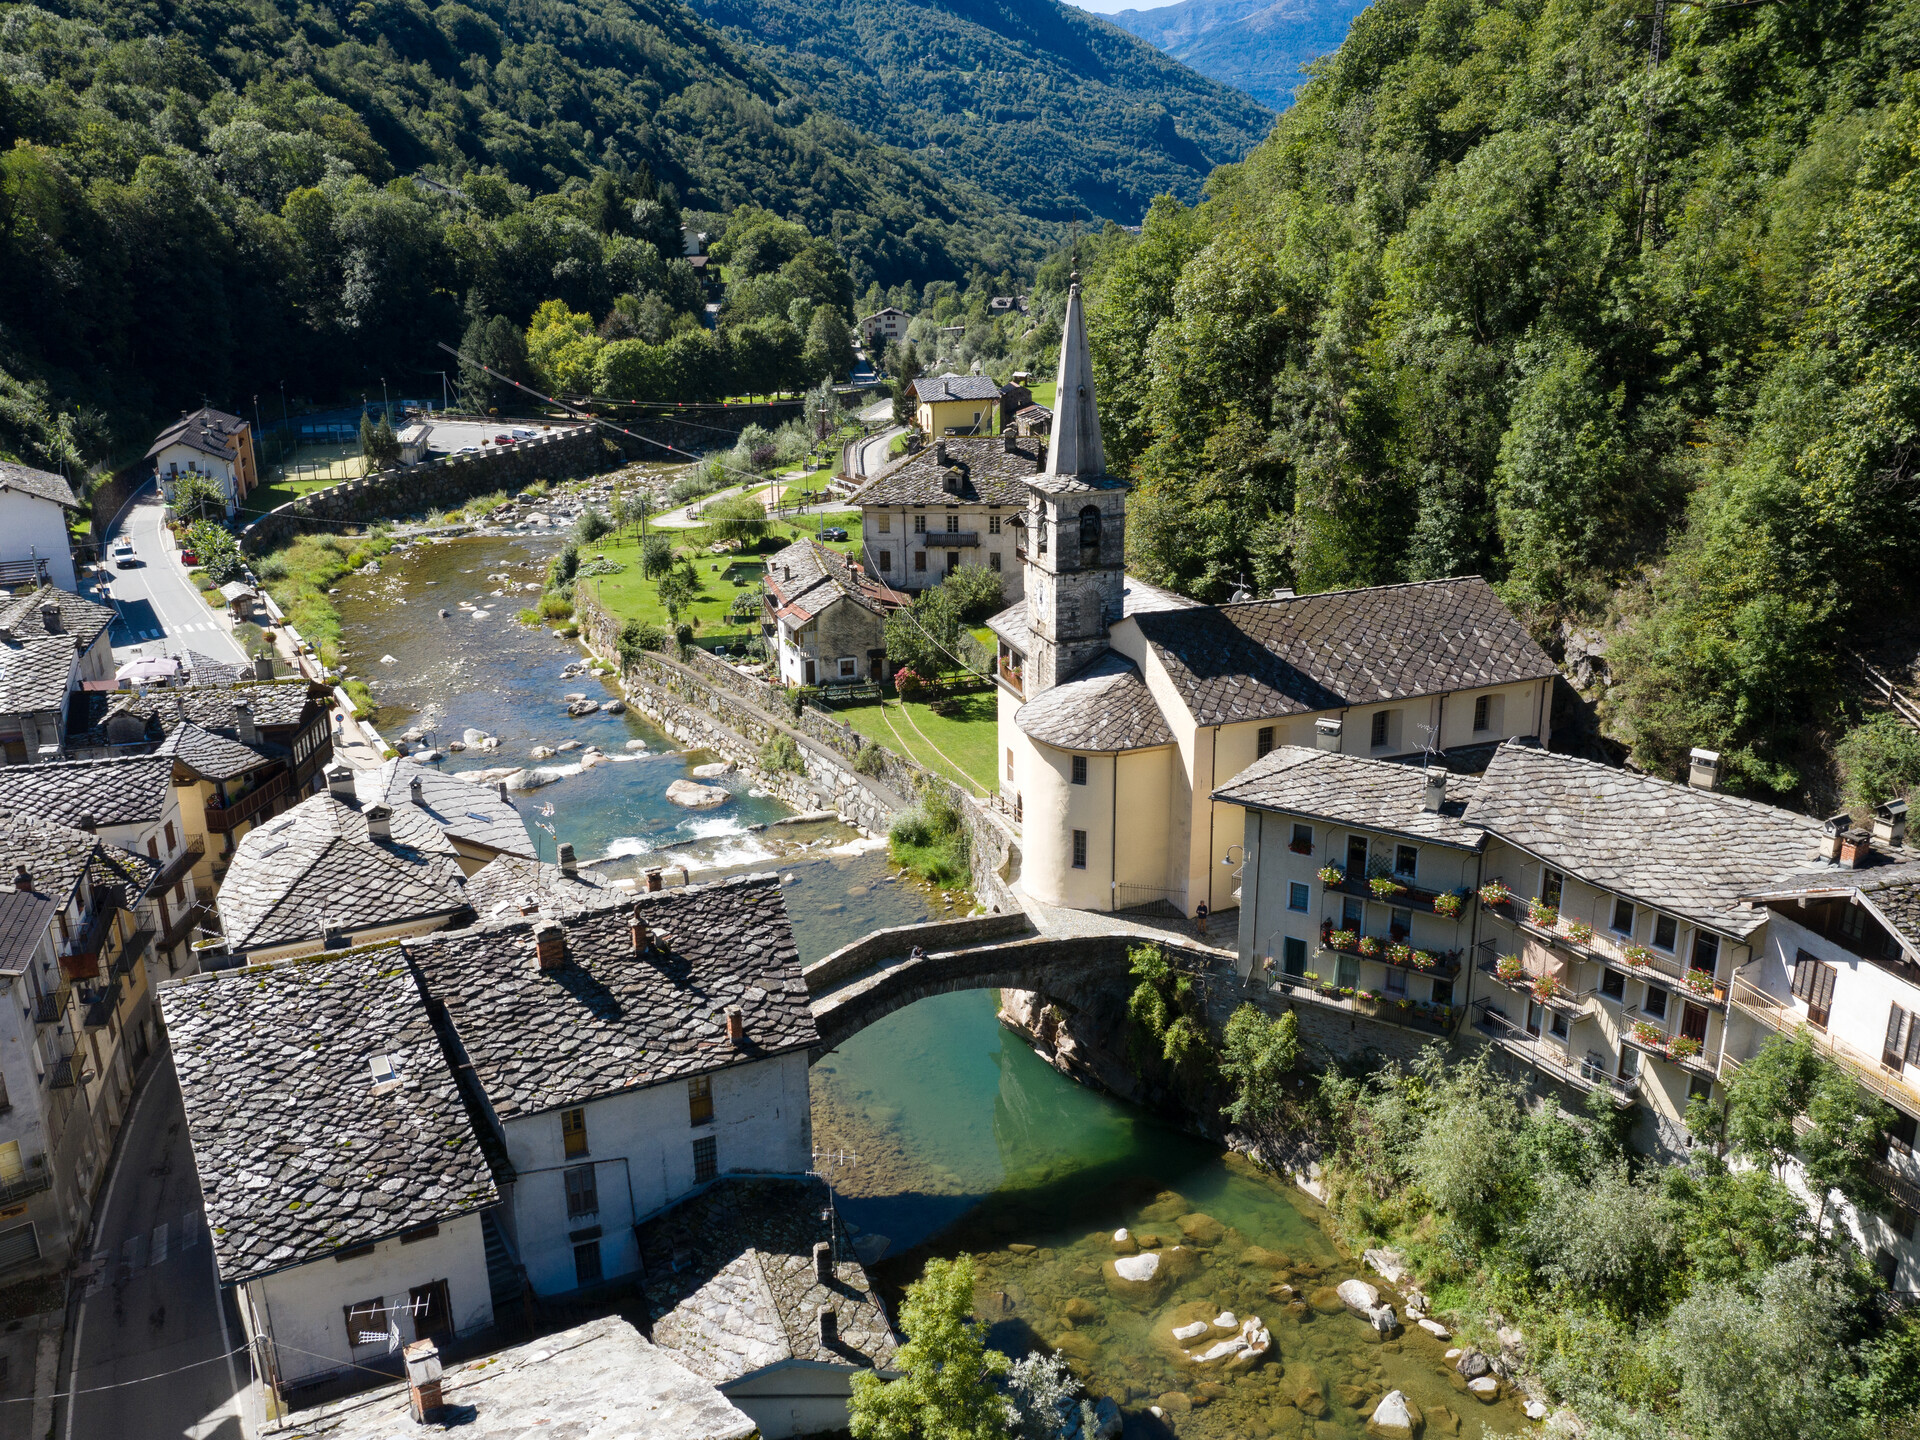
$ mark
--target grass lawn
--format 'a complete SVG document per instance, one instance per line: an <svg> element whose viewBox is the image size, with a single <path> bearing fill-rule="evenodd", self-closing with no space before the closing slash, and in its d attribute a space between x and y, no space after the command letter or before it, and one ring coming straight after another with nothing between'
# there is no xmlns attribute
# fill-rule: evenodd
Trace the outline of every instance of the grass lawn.
<svg viewBox="0 0 1920 1440"><path fill-rule="evenodd" d="M936 715L928 704L890 699L878 705L857 705L834 711L835 717L882 745L979 792L992 792L997 786L997 693L990 691L957 697L955 715Z"/></svg>
<svg viewBox="0 0 1920 1440"><path fill-rule="evenodd" d="M1054 397L1057 383L1057 379L1048 379L1043 382L1037 383L1029 387L1033 396L1035 404L1044 406L1051 410L1054 406Z"/></svg>
<svg viewBox="0 0 1920 1440"><path fill-rule="evenodd" d="M754 590L764 574L764 563L758 555L744 560L707 554L704 548L681 543L678 548L692 560L702 591L682 613L682 619L694 626L696 639L703 641L730 638L744 641L759 634L759 613L742 622L727 618L736 595ZM629 534L616 541L611 536L581 549L582 564L603 555L628 567L622 574L591 577L578 583L594 588L603 607L621 619L639 619L669 628L673 625L659 601L655 581L641 577L638 534ZM703 535L705 531L669 532L679 536ZM745 583L735 586L736 577Z"/></svg>

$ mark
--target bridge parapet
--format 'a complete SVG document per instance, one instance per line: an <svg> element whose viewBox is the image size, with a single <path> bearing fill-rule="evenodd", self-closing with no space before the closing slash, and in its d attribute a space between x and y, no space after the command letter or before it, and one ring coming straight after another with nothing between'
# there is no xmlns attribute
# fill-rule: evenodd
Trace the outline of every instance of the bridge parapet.
<svg viewBox="0 0 1920 1440"><path fill-rule="evenodd" d="M817 996L886 960L904 960L916 945L928 951L949 951L972 945L1032 935L1035 929L1024 913L1014 912L895 927L874 931L804 968L803 974L810 994Z"/></svg>

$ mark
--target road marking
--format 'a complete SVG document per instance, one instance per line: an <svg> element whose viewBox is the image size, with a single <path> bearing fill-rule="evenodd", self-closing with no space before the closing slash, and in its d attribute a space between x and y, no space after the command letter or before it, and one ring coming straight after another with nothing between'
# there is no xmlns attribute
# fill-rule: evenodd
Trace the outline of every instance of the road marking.
<svg viewBox="0 0 1920 1440"><path fill-rule="evenodd" d="M183 1212L180 1228L180 1237L179 1248L183 1251L194 1247L198 1242L200 1235L199 1215L193 1211Z"/></svg>
<svg viewBox="0 0 1920 1440"><path fill-rule="evenodd" d="M154 1228L152 1234L150 1263L157 1266L165 1261L168 1256L169 1226L164 1222Z"/></svg>
<svg viewBox="0 0 1920 1440"><path fill-rule="evenodd" d="M143 1266L145 1257L146 1235L136 1234L124 1241L121 1250L120 1266L123 1278Z"/></svg>

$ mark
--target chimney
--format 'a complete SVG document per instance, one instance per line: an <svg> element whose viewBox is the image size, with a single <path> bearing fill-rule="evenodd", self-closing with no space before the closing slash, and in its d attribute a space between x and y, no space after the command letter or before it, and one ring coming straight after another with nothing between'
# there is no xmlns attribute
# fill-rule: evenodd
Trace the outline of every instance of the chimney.
<svg viewBox="0 0 1920 1440"><path fill-rule="evenodd" d="M576 876L578 867L575 848L571 842L562 842L558 847L558 864L563 873L569 876Z"/></svg>
<svg viewBox="0 0 1920 1440"><path fill-rule="evenodd" d="M348 938L344 929L336 923L325 923L323 927L323 950L343 950L349 948Z"/></svg>
<svg viewBox="0 0 1920 1440"><path fill-rule="evenodd" d="M1817 852L1819 858L1829 862L1838 862L1843 837L1851 827L1851 815L1845 811L1826 820L1821 825L1821 835Z"/></svg>
<svg viewBox="0 0 1920 1440"><path fill-rule="evenodd" d="M508 802L508 785L503 778L496 783L496 788L498 799L503 802Z"/></svg>
<svg viewBox="0 0 1920 1440"><path fill-rule="evenodd" d="M423 780L417 775L409 780L409 798L411 803L416 806L423 806Z"/></svg>
<svg viewBox="0 0 1920 1440"><path fill-rule="evenodd" d="M738 1006L728 1007L725 1013L726 1019L726 1031L729 1042L737 1046L745 1045L745 1030L743 1013Z"/></svg>
<svg viewBox="0 0 1920 1440"><path fill-rule="evenodd" d="M33 887L32 875L25 865L17 865L14 877L14 887L16 891L30 892Z"/></svg>
<svg viewBox="0 0 1920 1440"><path fill-rule="evenodd" d="M1871 836L1867 830L1854 829L1847 832L1841 839L1839 858L1839 864L1844 868L1857 868L1860 863L1871 856Z"/></svg>
<svg viewBox="0 0 1920 1440"><path fill-rule="evenodd" d="M263 654L255 657L253 664L253 674L255 679L259 681L271 681L274 677L273 660L270 655Z"/></svg>
<svg viewBox="0 0 1920 1440"><path fill-rule="evenodd" d="M355 789L351 769L343 763L337 762L326 767L324 774L329 794L339 801L352 802L355 798Z"/></svg>
<svg viewBox="0 0 1920 1440"><path fill-rule="evenodd" d="M403 1352L412 1414L416 1422L425 1425L438 1418L442 1407L442 1365L436 1345L431 1339L418 1341L406 1347Z"/></svg>
<svg viewBox="0 0 1920 1440"><path fill-rule="evenodd" d="M1885 802L1875 807L1872 834L1875 841L1886 847L1904 847L1907 810L1907 801L1897 798Z"/></svg>
<svg viewBox="0 0 1920 1440"><path fill-rule="evenodd" d="M259 738L250 703L244 700L238 700L233 704L236 729L240 743L250 745L257 744Z"/></svg>
<svg viewBox="0 0 1920 1440"><path fill-rule="evenodd" d="M1426 771L1423 801L1423 808L1429 812L1439 812L1445 803L1449 775L1445 769Z"/></svg>
<svg viewBox="0 0 1920 1440"><path fill-rule="evenodd" d="M651 946L650 930L636 910L629 914L628 932L631 955L637 957L647 953Z"/></svg>
<svg viewBox="0 0 1920 1440"><path fill-rule="evenodd" d="M1343 722L1337 717L1324 717L1316 721L1315 730L1315 745L1318 750L1328 752L1337 752L1341 749Z"/></svg>
<svg viewBox="0 0 1920 1440"><path fill-rule="evenodd" d="M391 818L392 812L390 807L383 803L370 806L363 812L367 827L369 838L375 841L388 841L392 840Z"/></svg>
<svg viewBox="0 0 1920 1440"><path fill-rule="evenodd" d="M1016 431L1004 431L1002 435L1004 454L1018 454L1017 440L1018 436Z"/></svg>
<svg viewBox="0 0 1920 1440"><path fill-rule="evenodd" d="M62 633L64 629L63 615L57 602L47 601L41 605L41 615L44 628L50 634Z"/></svg>
<svg viewBox="0 0 1920 1440"><path fill-rule="evenodd" d="M830 1282L834 1279L831 1245L828 1241L819 1241L813 1247L814 1274L817 1281L825 1283Z"/></svg>
<svg viewBox="0 0 1920 1440"><path fill-rule="evenodd" d="M1690 750L1688 781L1690 787L1708 790L1717 789L1721 757L1719 752L1696 747Z"/></svg>
<svg viewBox="0 0 1920 1440"><path fill-rule="evenodd" d="M943 440L937 440L934 449L936 466L944 469L948 463L947 443Z"/></svg>
<svg viewBox="0 0 1920 1440"><path fill-rule="evenodd" d="M819 1341L821 1345L831 1347L837 1343L837 1317L831 1305L824 1304L818 1307L816 1315Z"/></svg>
<svg viewBox="0 0 1920 1440"><path fill-rule="evenodd" d="M538 970L547 971L559 969L565 964L567 953L566 935L563 927L553 921L547 921L535 927L533 934L535 955Z"/></svg>
<svg viewBox="0 0 1920 1440"><path fill-rule="evenodd" d="M97 828L97 817L90 812L80 814L77 823L78 828L89 833L94 833Z"/></svg>
<svg viewBox="0 0 1920 1440"><path fill-rule="evenodd" d="M647 893L653 893L661 891L663 887L663 870L657 867L649 869L645 872Z"/></svg>

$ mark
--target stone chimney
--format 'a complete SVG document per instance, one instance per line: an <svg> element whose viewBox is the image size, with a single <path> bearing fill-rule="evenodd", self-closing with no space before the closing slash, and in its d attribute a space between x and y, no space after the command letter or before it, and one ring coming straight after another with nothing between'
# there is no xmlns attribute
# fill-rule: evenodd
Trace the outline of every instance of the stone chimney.
<svg viewBox="0 0 1920 1440"><path fill-rule="evenodd" d="M350 947L346 931L336 923L325 923L323 927L323 950L343 950Z"/></svg>
<svg viewBox="0 0 1920 1440"><path fill-rule="evenodd" d="M546 921L536 926L533 931L534 951L538 969L543 972L559 969L565 964L567 956L567 944L565 929L556 922Z"/></svg>
<svg viewBox="0 0 1920 1440"><path fill-rule="evenodd" d="M496 782L496 790L499 801L508 802L509 798L508 787L507 782L503 779Z"/></svg>
<svg viewBox="0 0 1920 1440"><path fill-rule="evenodd" d="M1718 786L1721 758L1720 753L1702 748L1696 747L1690 750L1688 780L1689 786L1706 790L1715 790Z"/></svg>
<svg viewBox="0 0 1920 1440"><path fill-rule="evenodd" d="M1817 851L1819 858L1831 862L1838 862L1843 838L1851 826L1851 814L1843 812L1824 821L1821 827L1821 836Z"/></svg>
<svg viewBox="0 0 1920 1440"><path fill-rule="evenodd" d="M1018 433L1012 430L1003 431L1002 437L1004 454L1014 454L1018 453L1017 439Z"/></svg>
<svg viewBox="0 0 1920 1440"><path fill-rule="evenodd" d="M324 774L329 794L336 799L351 803L355 798L355 790L351 768L344 763L336 762L326 767Z"/></svg>
<svg viewBox="0 0 1920 1440"><path fill-rule="evenodd" d="M558 864L563 873L569 876L577 875L578 866L575 848L571 842L561 842L558 847Z"/></svg>
<svg viewBox="0 0 1920 1440"><path fill-rule="evenodd" d="M935 465L943 469L948 465L948 453L946 441L942 439L936 441L934 448Z"/></svg>
<svg viewBox="0 0 1920 1440"><path fill-rule="evenodd" d="M40 606L43 625L48 634L64 633L64 618L58 603L53 601L46 601Z"/></svg>
<svg viewBox="0 0 1920 1440"><path fill-rule="evenodd" d="M1907 801L1896 797L1875 807L1872 829L1873 839L1881 845L1889 847L1904 847L1907 812Z"/></svg>
<svg viewBox="0 0 1920 1440"><path fill-rule="evenodd" d="M1343 721L1336 717L1324 717L1316 721L1315 730L1315 746L1318 750L1333 753L1341 749L1343 730Z"/></svg>
<svg viewBox="0 0 1920 1440"><path fill-rule="evenodd" d="M251 745L258 743L259 737L250 702L238 699L234 704L234 719L239 740L242 744Z"/></svg>
<svg viewBox="0 0 1920 1440"><path fill-rule="evenodd" d="M813 1258L814 1272L816 1280L823 1283L831 1282L835 1278L832 1261L831 1244L827 1241L819 1241L813 1247Z"/></svg>
<svg viewBox="0 0 1920 1440"><path fill-rule="evenodd" d="M739 1007L727 1007L725 1014L727 1039L735 1046L743 1046L746 1038L743 1013Z"/></svg>
<svg viewBox="0 0 1920 1440"><path fill-rule="evenodd" d="M648 869L645 873L646 887L648 893L653 893L661 891L663 887L663 870L658 867Z"/></svg>
<svg viewBox="0 0 1920 1440"><path fill-rule="evenodd" d="M1848 831L1840 840L1839 865L1844 868L1856 868L1861 862L1870 858L1872 852L1871 835L1867 830L1856 829Z"/></svg>
<svg viewBox="0 0 1920 1440"><path fill-rule="evenodd" d="M403 1353L406 1370L411 1412L416 1422L423 1425L438 1419L442 1408L442 1365L436 1345L431 1339L418 1341L406 1347Z"/></svg>
<svg viewBox="0 0 1920 1440"><path fill-rule="evenodd" d="M834 1346L837 1342L837 1316L831 1305L823 1304L816 1310L816 1318L819 1342L823 1346Z"/></svg>
<svg viewBox="0 0 1920 1440"><path fill-rule="evenodd" d="M1445 803L1449 773L1443 769L1429 769L1425 774L1423 801L1423 808L1429 812L1439 812Z"/></svg>
<svg viewBox="0 0 1920 1440"><path fill-rule="evenodd" d="M629 913L628 930L630 954L636 957L643 955L651 948L651 938L649 929L636 910Z"/></svg>
<svg viewBox="0 0 1920 1440"><path fill-rule="evenodd" d="M390 806L380 803L367 808L363 813L367 826L369 838L377 842L384 842L392 840L391 818L392 812Z"/></svg>
<svg viewBox="0 0 1920 1440"><path fill-rule="evenodd" d="M25 865L17 865L13 883L16 891L29 892L33 889L33 882L31 874Z"/></svg>
<svg viewBox="0 0 1920 1440"><path fill-rule="evenodd" d="M409 780L409 798L411 803L416 806L422 806L424 802L424 790L422 778L416 775Z"/></svg>
<svg viewBox="0 0 1920 1440"><path fill-rule="evenodd" d="M77 822L78 828L89 833L94 833L97 829L97 817L91 811L80 815Z"/></svg>
<svg viewBox="0 0 1920 1440"><path fill-rule="evenodd" d="M262 681L271 681L274 677L274 663L272 657L266 654L262 654L255 657L253 663L253 675L255 680Z"/></svg>

